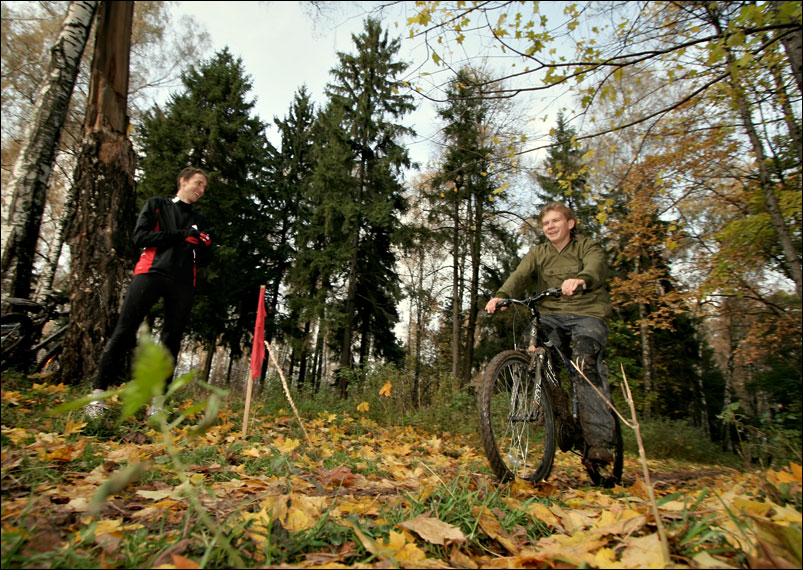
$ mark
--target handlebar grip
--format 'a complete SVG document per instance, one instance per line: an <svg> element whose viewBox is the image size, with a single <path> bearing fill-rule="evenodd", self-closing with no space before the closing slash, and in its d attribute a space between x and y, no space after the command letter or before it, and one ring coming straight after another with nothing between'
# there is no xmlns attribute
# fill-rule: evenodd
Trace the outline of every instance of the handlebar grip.
<svg viewBox="0 0 803 570"><path fill-rule="evenodd" d="M512 303L510 299L502 299L497 303L496 307L499 308L503 308L508 306Z"/></svg>

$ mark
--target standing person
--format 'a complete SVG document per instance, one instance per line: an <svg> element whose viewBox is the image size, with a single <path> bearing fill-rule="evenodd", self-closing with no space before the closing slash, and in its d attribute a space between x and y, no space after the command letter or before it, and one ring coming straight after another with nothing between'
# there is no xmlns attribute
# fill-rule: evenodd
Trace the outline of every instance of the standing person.
<svg viewBox="0 0 803 570"><path fill-rule="evenodd" d="M551 202L542 209L540 218L547 241L530 249L513 272L485 307L487 313L494 314L498 302L504 298L517 298L527 290L542 291L549 288L561 288L562 296L558 298L548 297L541 302L542 324L550 340L572 361L579 362L583 373L609 400L610 396L602 359L608 338L608 323L612 310L610 299L606 286L607 264L604 252L600 246L587 237L576 234L576 219L572 210L560 202ZM581 378L576 378L580 421L589 450L585 459L600 463L611 463L613 459L612 447L615 441L615 427L613 417L607 405L587 382ZM577 374L573 369L568 374Z"/></svg>
<svg viewBox="0 0 803 570"><path fill-rule="evenodd" d="M164 314L162 332L162 341L174 358L174 364L179 352L182 337L192 306L198 265L207 265L211 259L211 242L210 231L204 216L192 207L205 193L209 177L202 169L187 167L178 174L178 191L173 198L155 197L148 200L140 212L134 231L133 240L136 247L144 249L134 270L134 276L128 289L115 329L101 356L94 384L93 396L100 394L119 378L119 365L135 345L137 329L160 298L164 298ZM96 400L85 406L85 414L92 419L102 416L107 409L102 401ZM162 411L153 401L148 411L149 416Z"/></svg>

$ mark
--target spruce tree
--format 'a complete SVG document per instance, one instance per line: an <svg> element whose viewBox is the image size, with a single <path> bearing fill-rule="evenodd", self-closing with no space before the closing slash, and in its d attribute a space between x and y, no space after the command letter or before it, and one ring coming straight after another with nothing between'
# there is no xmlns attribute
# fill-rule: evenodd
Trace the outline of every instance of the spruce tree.
<svg viewBox="0 0 803 570"><path fill-rule="evenodd" d="M306 382L308 358L312 351L310 336L320 312L315 305L320 269L316 264L310 262L309 254L316 252L316 242L314 222L314 196L311 189L314 164L314 140L315 110L306 87L302 86L296 94L288 114L284 119L273 119L281 135L281 144L275 157L276 169L276 207L287 212L279 229L282 238L277 251L277 263L283 264L286 275L288 316L277 326L293 348L292 364L298 366L297 382L301 387ZM278 281L274 293L278 296Z"/></svg>
<svg viewBox="0 0 803 570"><path fill-rule="evenodd" d="M447 94L447 102L437 110L444 122L443 133L445 148L443 161L432 182L433 192L430 198L433 204L432 214L441 219L442 239L452 256L452 280L451 307L446 319L451 326L452 374L468 384L474 363L475 336L480 305L480 291L482 258L488 247L489 233L496 230L493 215L497 208L496 200L503 197L500 178L492 173L503 164L497 143L500 127L497 122L505 112L503 104L483 96L487 78L481 71L465 68L450 82Z"/></svg>
<svg viewBox="0 0 803 570"><path fill-rule="evenodd" d="M578 132L568 122L562 112L558 112L556 125L551 135L552 143L547 151L547 157L544 162L543 171L534 175L540 191L535 191L540 203L539 207L553 201L563 202L574 211L577 218L578 229L583 233L592 237L599 241L601 237L601 227L596 218L597 209L592 196L592 192L588 185L587 167L582 160L586 150L576 145L574 140Z"/></svg>
<svg viewBox="0 0 803 570"><path fill-rule="evenodd" d="M399 218L405 207L400 179L402 168L411 165L407 152L400 144L400 138L412 131L397 122L414 108L411 95L402 93L403 87L398 77L407 65L396 60L401 40L390 40L377 20L367 19L362 33L353 37L357 52L353 54L339 53L339 65L332 70L333 80L326 87L329 103L327 136L338 155L331 157L322 156L317 165L317 192L330 196L320 201L344 222L341 226L331 227L338 235L330 235L331 258L341 260L343 288L338 315L340 371L354 366L353 350L360 324L371 321L371 315L384 311L396 301L378 297L365 303L358 300L358 290L393 292L387 284L399 282L395 270L395 255L391 246L394 233L400 225ZM373 344L375 352L384 343L393 321L392 317L384 322L372 320L384 333L364 326L361 343L371 343L371 338L384 340ZM373 249L372 239L386 235L387 248ZM341 397L347 396L347 374L340 374L339 382ZM328 171L330 160L334 169Z"/></svg>

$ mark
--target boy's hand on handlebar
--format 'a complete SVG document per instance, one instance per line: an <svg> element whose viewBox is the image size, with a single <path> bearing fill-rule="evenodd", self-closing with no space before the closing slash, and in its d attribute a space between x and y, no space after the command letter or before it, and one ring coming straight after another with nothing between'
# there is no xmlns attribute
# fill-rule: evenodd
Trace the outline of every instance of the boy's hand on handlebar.
<svg viewBox="0 0 803 570"><path fill-rule="evenodd" d="M574 278L565 280L562 284L561 289L563 295L573 295L579 288L581 293L585 286L586 282L582 279L578 279Z"/></svg>
<svg viewBox="0 0 803 570"><path fill-rule="evenodd" d="M488 314L492 314L495 312L497 305L502 298L495 297L490 299L486 305L485 309ZM502 312L508 307L501 307Z"/></svg>

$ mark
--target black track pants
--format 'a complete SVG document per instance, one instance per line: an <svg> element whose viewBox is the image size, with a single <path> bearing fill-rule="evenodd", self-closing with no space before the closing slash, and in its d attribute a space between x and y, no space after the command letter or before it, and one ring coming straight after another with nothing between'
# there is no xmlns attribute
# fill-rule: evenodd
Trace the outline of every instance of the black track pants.
<svg viewBox="0 0 803 570"><path fill-rule="evenodd" d="M105 348L100 360L94 385L96 389L106 390L112 384L126 376L128 370L119 370L136 344L136 336L138 329L150 310L160 298L164 298L164 315L161 340L172 355L175 362L179 352L182 337L192 306L194 291L192 282L181 284L172 279L163 276L151 274L134 275L128 290L114 331Z"/></svg>
<svg viewBox="0 0 803 570"><path fill-rule="evenodd" d="M602 319L568 314L551 314L542 316L542 323L549 338L571 361L581 363L583 373L610 401L610 394L607 379L607 368L604 364L603 355L607 344L608 330L607 324ZM614 443L614 422L610 409L588 382L578 374L574 366L570 366L569 374L573 377L578 399L579 416L585 439L589 446L611 447Z"/></svg>

